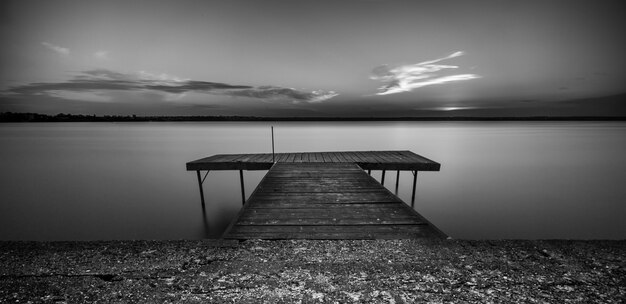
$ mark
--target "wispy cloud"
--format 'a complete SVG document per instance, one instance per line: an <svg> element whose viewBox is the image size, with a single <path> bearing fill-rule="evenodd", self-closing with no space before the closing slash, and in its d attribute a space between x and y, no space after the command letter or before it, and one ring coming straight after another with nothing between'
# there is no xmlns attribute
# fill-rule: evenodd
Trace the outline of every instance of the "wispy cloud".
<svg viewBox="0 0 626 304"><path fill-rule="evenodd" d="M323 91L319 90L308 92L298 90L291 88L286 88L271 86L262 86L238 90L229 90L228 95L250 97L264 99L286 99L290 100L294 103L304 102L313 103L319 103L339 95L339 94L333 91Z"/></svg>
<svg viewBox="0 0 626 304"><path fill-rule="evenodd" d="M442 107L422 108L416 108L413 110L427 110L446 111L458 111L467 110L478 109L478 107L462 106L442 106Z"/></svg>
<svg viewBox="0 0 626 304"><path fill-rule="evenodd" d="M69 49L46 42L42 42L41 44L47 48L61 55L66 56L70 54L70 50Z"/></svg>
<svg viewBox="0 0 626 304"><path fill-rule="evenodd" d="M94 52L93 57L99 60L108 60L109 58L109 56L108 51L101 50L99 51Z"/></svg>
<svg viewBox="0 0 626 304"><path fill-rule="evenodd" d="M435 64L441 61L464 55L463 51L458 51L447 56L433 60L421 62L416 64L404 65L393 67L386 65L379 66L373 69L370 79L382 81L385 84L379 88L377 95L385 95L406 92L422 87L437 84L441 84L449 82L475 79L481 77L475 74L468 74L442 75L442 71L460 68L458 66L452 65Z"/></svg>
<svg viewBox="0 0 626 304"><path fill-rule="evenodd" d="M245 85L236 85L223 83L202 81L181 78L166 74L154 74L143 71L136 73L124 73L103 69L87 70L65 82L47 83L33 83L9 88L4 92L10 94L33 95L46 94L52 96L59 96L58 92L90 92L100 94L104 91L150 91L166 95L165 100L178 100L186 93L191 92L229 96L237 96L261 99L267 101L285 101L295 103L305 102L310 103L322 102L338 95L336 92L319 90L310 92L287 88L272 86L261 86L257 87Z"/></svg>

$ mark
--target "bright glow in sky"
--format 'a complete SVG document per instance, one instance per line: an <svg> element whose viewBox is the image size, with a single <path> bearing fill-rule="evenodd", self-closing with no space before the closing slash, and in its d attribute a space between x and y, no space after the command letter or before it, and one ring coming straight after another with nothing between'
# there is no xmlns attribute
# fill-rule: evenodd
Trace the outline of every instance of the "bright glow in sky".
<svg viewBox="0 0 626 304"><path fill-rule="evenodd" d="M594 1L578 0L532 1L483 0L477 1L379 1L357 0L334 1L276 0L252 1L129 1L9 0L0 2L0 38L4 42L0 52L0 111L55 113L165 115L345 116L430 116L462 111L465 115L626 115L626 106L621 100L626 92L626 63L622 58L626 50L626 22L624 1Z"/></svg>

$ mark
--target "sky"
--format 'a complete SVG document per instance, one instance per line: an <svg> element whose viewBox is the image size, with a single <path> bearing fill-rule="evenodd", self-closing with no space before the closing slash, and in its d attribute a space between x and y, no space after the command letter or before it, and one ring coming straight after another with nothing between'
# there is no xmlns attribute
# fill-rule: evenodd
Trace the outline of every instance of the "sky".
<svg viewBox="0 0 626 304"><path fill-rule="evenodd" d="M377 0L309 1L300 0L212 1L62 1L2 0L0 4L0 112L32 112L48 114L143 115L341 116L384 117L439 116L568 116L576 115L626 116L626 1L529 1L488 0L484 1L390 1Z"/></svg>

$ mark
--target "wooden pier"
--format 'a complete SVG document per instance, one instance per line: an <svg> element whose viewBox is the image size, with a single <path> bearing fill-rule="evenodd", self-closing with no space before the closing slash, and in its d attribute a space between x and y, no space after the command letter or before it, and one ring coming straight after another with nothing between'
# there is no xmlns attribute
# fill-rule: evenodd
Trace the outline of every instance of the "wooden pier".
<svg viewBox="0 0 626 304"><path fill-rule="evenodd" d="M203 180L200 171L221 170L239 170L242 188L242 199L245 205L223 235L224 238L235 239L390 239L413 238L440 238L446 235L384 187L384 176L386 170L396 170L396 190L398 186L399 171L404 170L413 172L413 189L412 202L414 198L417 171L439 171L440 164L409 151L370 151L365 152L330 152L306 153L216 155L187 163L187 170L196 171L204 210ZM243 170L270 170L247 201L243 189ZM382 170L382 178L380 183L370 176L371 170Z"/></svg>

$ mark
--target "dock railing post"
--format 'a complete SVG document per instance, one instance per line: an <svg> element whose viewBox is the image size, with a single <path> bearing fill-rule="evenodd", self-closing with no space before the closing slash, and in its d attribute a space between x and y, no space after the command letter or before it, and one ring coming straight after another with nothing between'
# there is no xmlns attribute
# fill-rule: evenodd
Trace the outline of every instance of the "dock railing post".
<svg viewBox="0 0 626 304"><path fill-rule="evenodd" d="M243 174L243 170L239 170L240 176L241 187L242 201L242 205L245 204L245 192L244 183Z"/></svg>
<svg viewBox="0 0 626 304"><path fill-rule="evenodd" d="M385 174L386 170L382 170L382 174L381 183L384 187L385 178Z"/></svg>
<svg viewBox="0 0 626 304"><path fill-rule="evenodd" d="M412 171L414 177L413 180L412 194L411 203L411 207L414 207L415 198L416 182L417 175L418 171L416 170L414 171Z"/></svg>

